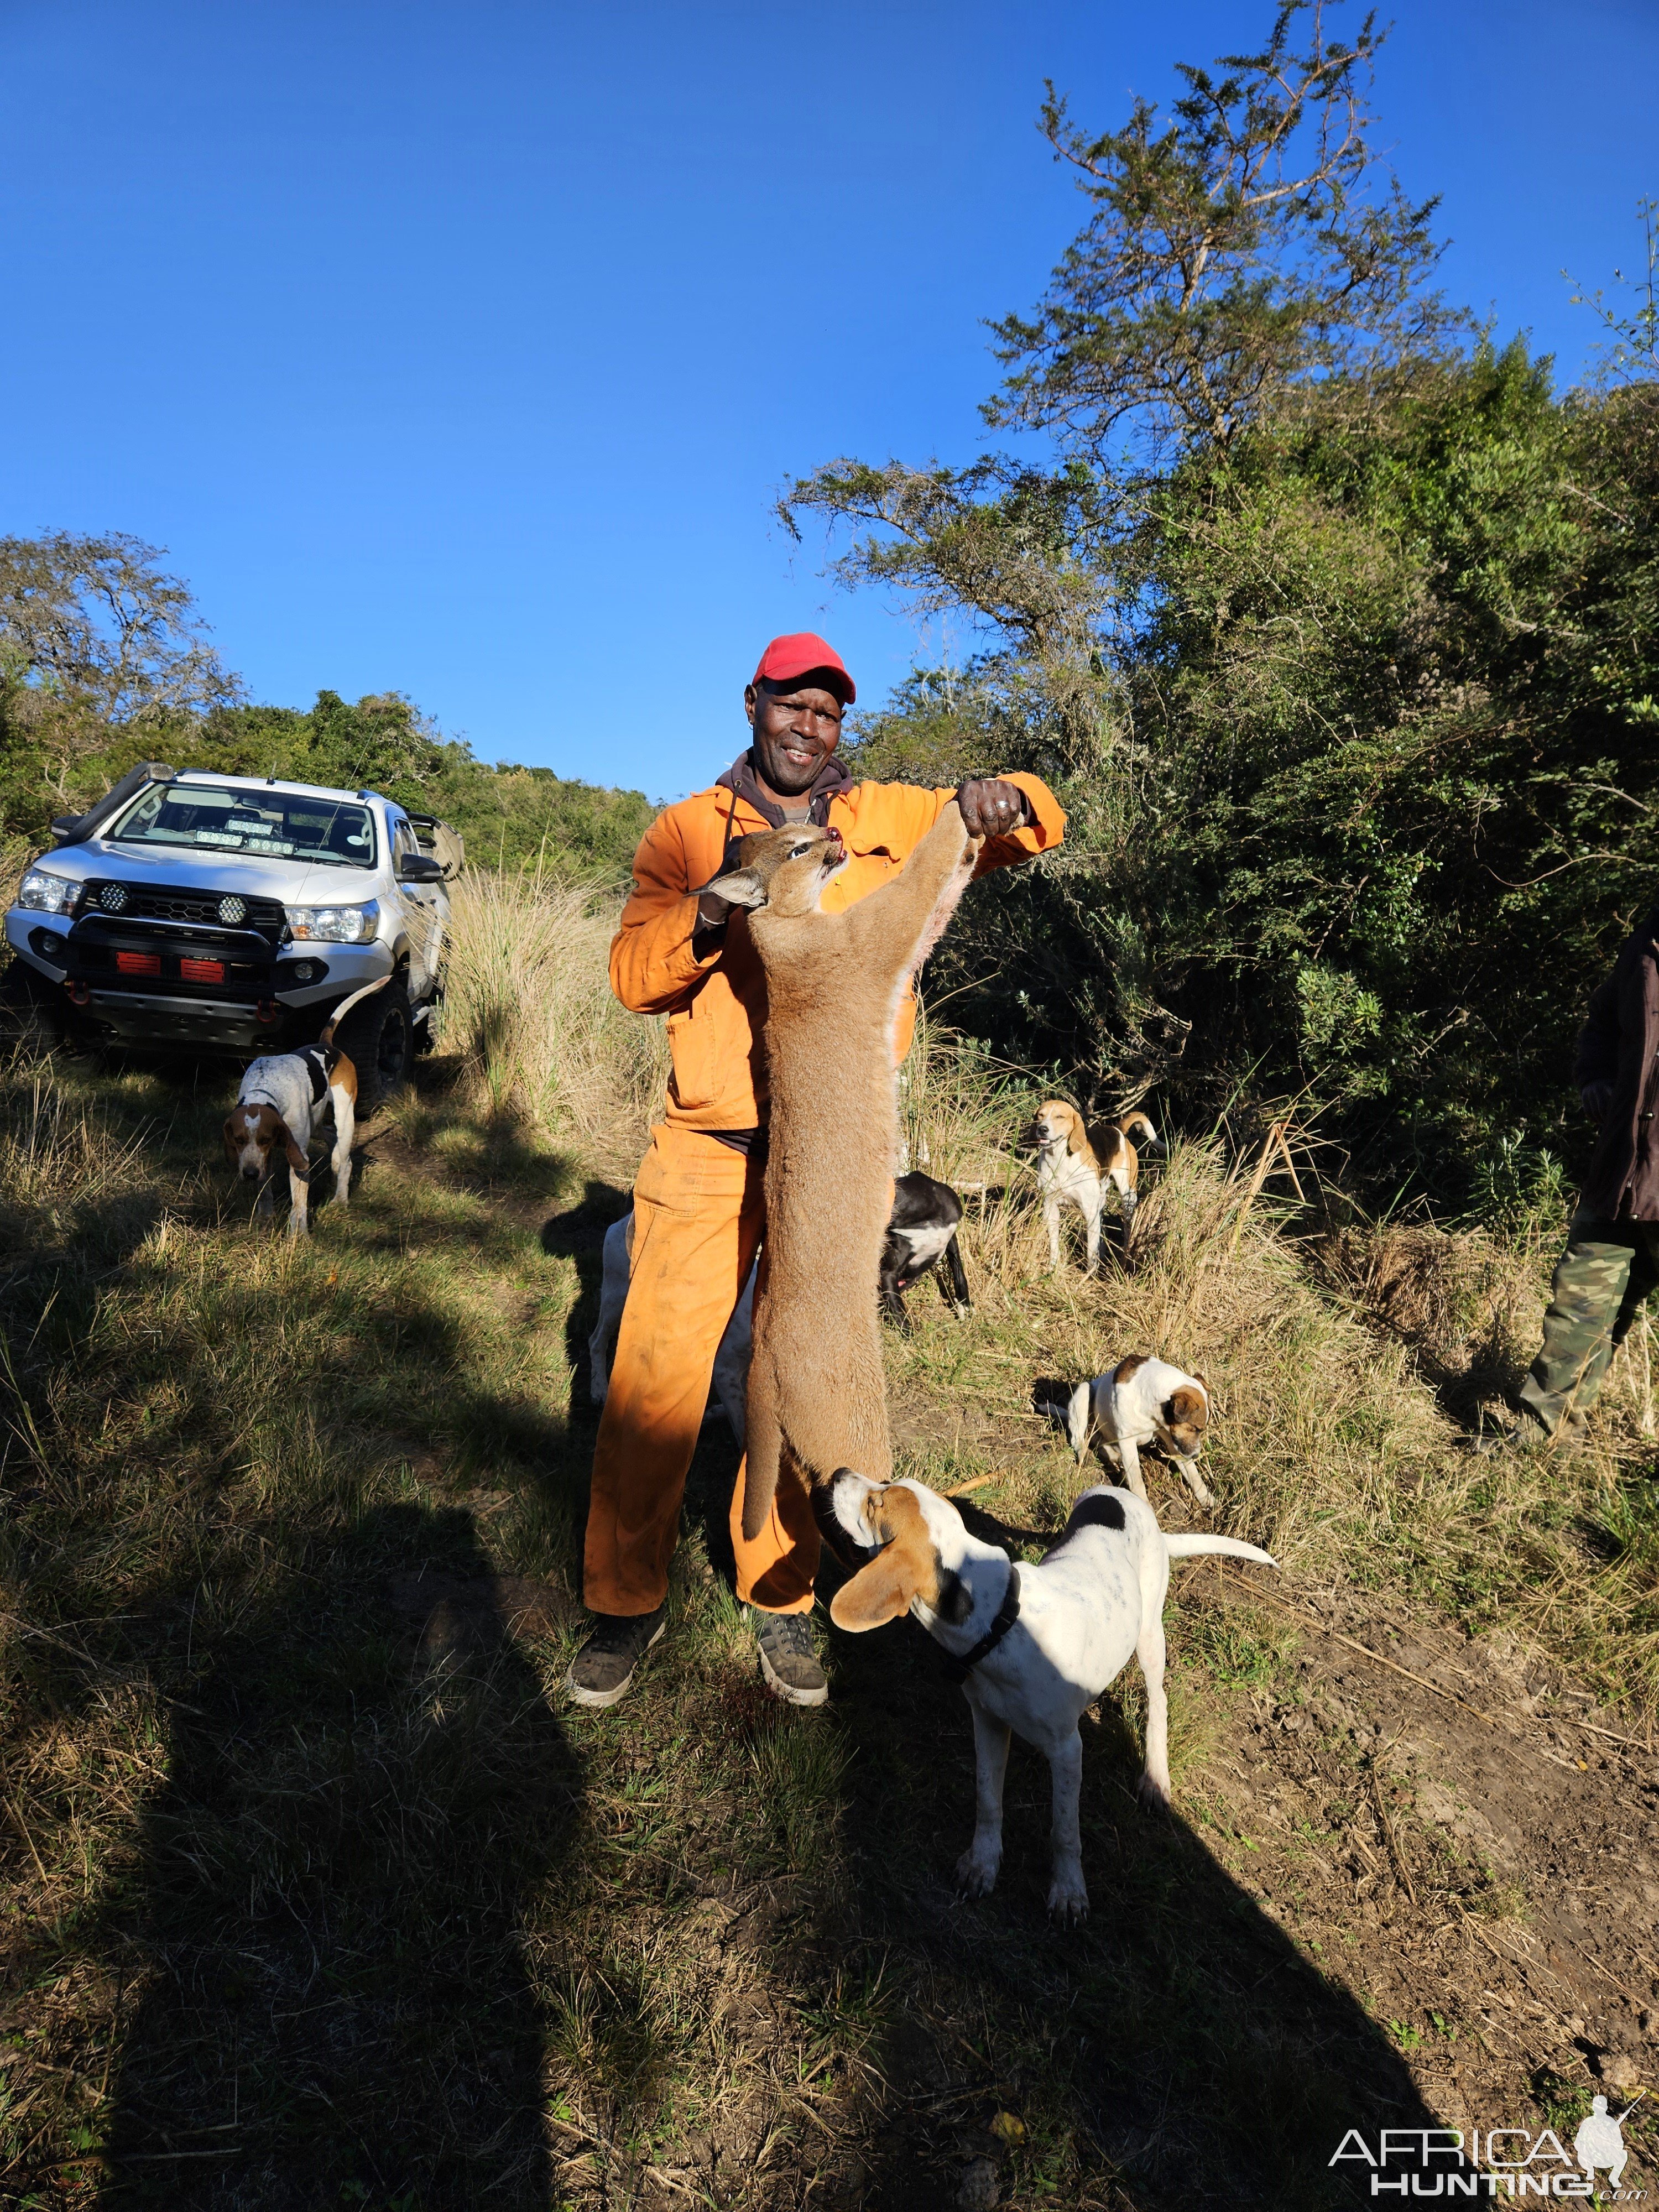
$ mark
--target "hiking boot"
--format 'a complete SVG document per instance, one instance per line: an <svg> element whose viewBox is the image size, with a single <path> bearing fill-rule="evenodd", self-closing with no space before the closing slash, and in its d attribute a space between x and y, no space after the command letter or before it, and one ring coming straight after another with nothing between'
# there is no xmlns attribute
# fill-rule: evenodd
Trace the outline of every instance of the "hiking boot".
<svg viewBox="0 0 1659 2212"><path fill-rule="evenodd" d="M815 1651L808 1613L778 1614L752 1608L763 1675L775 1695L799 1706L818 1706L828 1700L828 1683Z"/></svg>
<svg viewBox="0 0 1659 2212"><path fill-rule="evenodd" d="M1587 1419L1582 1413L1568 1413L1552 1435L1528 1408L1510 1426L1486 1425L1479 1436L1468 1440L1468 1449L1485 1455L1511 1451L1550 1453L1559 1457L1571 1457L1583 1449L1588 1440Z"/></svg>
<svg viewBox="0 0 1659 2212"><path fill-rule="evenodd" d="M665 1634L665 1604L648 1613L636 1616L595 1615L595 1625L571 1664L564 1686L574 1703L589 1708L607 1708L617 1703L629 1689L637 1666L648 1650Z"/></svg>

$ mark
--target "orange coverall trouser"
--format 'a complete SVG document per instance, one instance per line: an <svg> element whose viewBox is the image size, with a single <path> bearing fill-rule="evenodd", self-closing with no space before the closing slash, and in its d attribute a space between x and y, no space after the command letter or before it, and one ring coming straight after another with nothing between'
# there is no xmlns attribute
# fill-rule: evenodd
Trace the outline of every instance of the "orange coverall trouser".
<svg viewBox="0 0 1659 2212"><path fill-rule="evenodd" d="M758 1164L705 1133L666 1124L656 1126L635 1183L630 1280L596 1445L585 1547L584 1599L592 1611L622 1616L651 1612L664 1601L685 1483L708 1401L714 1357L759 1245L763 1219L763 1171ZM821 1543L808 1501L799 1487L780 1491L767 1524L754 1540L744 1540L739 1526L744 1474L740 1464L730 1512L738 1597L769 1612L794 1613L810 1610Z"/></svg>

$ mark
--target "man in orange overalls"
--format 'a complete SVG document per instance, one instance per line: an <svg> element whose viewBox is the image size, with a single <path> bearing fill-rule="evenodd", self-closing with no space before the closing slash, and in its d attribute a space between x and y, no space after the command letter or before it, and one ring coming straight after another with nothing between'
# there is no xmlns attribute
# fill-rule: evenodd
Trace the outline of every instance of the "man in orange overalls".
<svg viewBox="0 0 1659 2212"><path fill-rule="evenodd" d="M854 782L835 757L854 684L824 640L808 632L773 640L744 695L752 745L713 787L665 811L641 840L634 865L634 888L611 949L611 980L617 998L636 1013L666 1016L672 1066L665 1109L635 1181L631 1278L595 1451L586 1541L584 1598L599 1619L572 1665L566 1686L577 1704L609 1707L626 1692L641 1657L664 1632L668 1573L685 1481L707 1402L715 1354L762 1240L767 1100L763 1045L764 981L743 914L707 890L736 838L794 820L839 830L850 860L824 891L824 908L836 911L870 892L907 859L953 796L970 831L986 836L978 872L1024 860L1060 843L1066 817L1046 786L1031 775L972 781L951 790ZM820 1543L806 1501L781 1488L767 1526L750 1541L740 1531L741 1469L730 1516L739 1597L754 1609L763 1674L775 1692L797 1705L822 1705L828 1692L808 1627ZM907 1001L897 1023L897 1057L910 1046L915 1006Z"/></svg>

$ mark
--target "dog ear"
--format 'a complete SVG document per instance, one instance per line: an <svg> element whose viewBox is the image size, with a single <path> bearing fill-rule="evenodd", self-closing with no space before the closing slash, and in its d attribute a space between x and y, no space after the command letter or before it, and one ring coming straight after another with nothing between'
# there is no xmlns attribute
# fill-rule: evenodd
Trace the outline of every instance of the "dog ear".
<svg viewBox="0 0 1659 2212"><path fill-rule="evenodd" d="M279 1115L274 1118L274 1139L282 1144L291 1169L302 1176L308 1173L309 1163L306 1154L301 1149L283 1120Z"/></svg>
<svg viewBox="0 0 1659 2212"><path fill-rule="evenodd" d="M830 1604L830 1618L836 1626L851 1632L861 1632L880 1626L906 1613L921 1584L914 1574L914 1562L906 1556L893 1557L895 1547L890 1546L836 1592Z"/></svg>
<svg viewBox="0 0 1659 2212"><path fill-rule="evenodd" d="M734 870L714 879L703 888L735 905L749 908L759 908L767 903L768 894L765 884L754 870L747 867Z"/></svg>
<svg viewBox="0 0 1659 2212"><path fill-rule="evenodd" d="M227 1117L222 1126L222 1142L228 1163L233 1166L238 1164L239 1149L235 1139L234 1126L234 1117Z"/></svg>
<svg viewBox="0 0 1659 2212"><path fill-rule="evenodd" d="M830 1609L834 1625L851 1632L862 1632L879 1626L907 1612L914 1597L937 1593L938 1565L921 1507L912 1493L895 1486L881 1493L876 1533L884 1540L884 1549L836 1592Z"/></svg>

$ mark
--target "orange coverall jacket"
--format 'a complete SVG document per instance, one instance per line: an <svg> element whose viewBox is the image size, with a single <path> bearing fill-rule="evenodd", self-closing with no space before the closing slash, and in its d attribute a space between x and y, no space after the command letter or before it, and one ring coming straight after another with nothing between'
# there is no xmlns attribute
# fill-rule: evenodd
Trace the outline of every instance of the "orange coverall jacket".
<svg viewBox="0 0 1659 2212"><path fill-rule="evenodd" d="M734 913L725 939L699 959L692 947L696 894L718 871L727 839L773 826L730 789L710 787L665 810L647 833L634 860L634 888L611 951L611 979L616 996L634 1012L666 1015L672 1067L665 1120L701 1131L753 1128L766 1119L765 1064L757 1041L765 1012L764 979L742 913ZM840 911L870 892L916 848L955 790L862 782L831 799L827 822L840 833L851 859L823 892L823 908ZM1032 775L1007 776L1026 796L1034 821L984 844L976 875L1029 858L1060 843L1066 817L1046 785ZM914 1027L914 1000L908 996L896 1024L896 1057L908 1054Z"/></svg>
<svg viewBox="0 0 1659 2212"><path fill-rule="evenodd" d="M584 1597L596 1613L641 1615L664 1602L685 1483L706 1407L714 1357L761 1243L764 1212L762 1159L720 1145L702 1132L755 1129L765 1121L764 1073L757 1036L764 1022L765 984L743 912L733 913L722 945L701 959L692 951L696 892L717 873L727 839L771 826L732 789L716 787L666 810L645 836L635 860L635 888L611 949L612 986L623 1004L640 1013L666 1013L674 1064L666 1108L635 1182L630 1281L595 1449L584 1551ZM866 782L832 797L828 815L852 857L824 892L825 907L841 908L872 890L915 849L953 793ZM751 1540L741 1534L742 1469L733 1493L731 1528L739 1599L775 1613L802 1612L811 1605L820 1540L805 1498L783 1489L765 1528ZM1018 775L1035 821L983 847L980 872L1029 857L1060 842L1065 816L1041 781ZM907 1004L899 1024L900 1055L909 1045L915 1008Z"/></svg>

